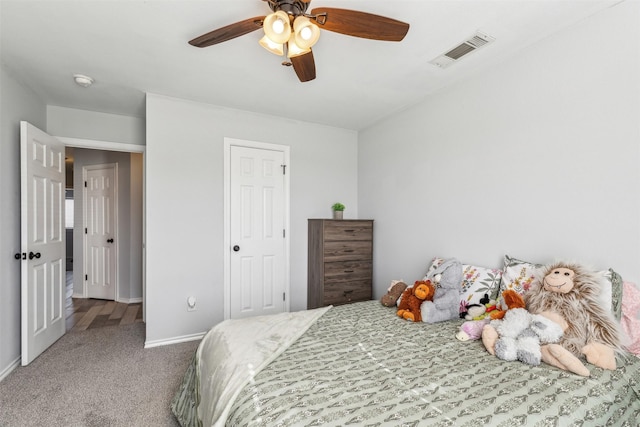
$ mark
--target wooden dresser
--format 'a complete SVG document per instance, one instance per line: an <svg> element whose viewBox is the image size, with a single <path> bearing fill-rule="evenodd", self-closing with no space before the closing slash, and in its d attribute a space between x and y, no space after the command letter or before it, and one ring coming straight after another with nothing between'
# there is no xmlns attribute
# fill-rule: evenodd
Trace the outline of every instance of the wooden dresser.
<svg viewBox="0 0 640 427"><path fill-rule="evenodd" d="M373 244L373 220L346 220L308 219L308 299L307 308L311 309L329 305L337 305L372 299L372 266Z"/></svg>

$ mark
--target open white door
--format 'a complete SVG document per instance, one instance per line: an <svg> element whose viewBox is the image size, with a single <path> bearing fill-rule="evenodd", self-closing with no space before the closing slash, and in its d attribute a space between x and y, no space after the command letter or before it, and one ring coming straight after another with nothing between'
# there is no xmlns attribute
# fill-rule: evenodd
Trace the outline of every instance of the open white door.
<svg viewBox="0 0 640 427"><path fill-rule="evenodd" d="M21 121L21 250L22 254L21 277L21 315L22 365L27 365L65 333L65 271L64 186L65 148L63 143L26 122Z"/></svg>

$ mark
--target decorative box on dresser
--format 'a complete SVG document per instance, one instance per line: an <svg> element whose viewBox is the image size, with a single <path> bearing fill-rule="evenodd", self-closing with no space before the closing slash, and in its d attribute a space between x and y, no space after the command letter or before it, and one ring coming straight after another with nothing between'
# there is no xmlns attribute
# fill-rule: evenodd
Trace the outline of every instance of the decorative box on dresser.
<svg viewBox="0 0 640 427"><path fill-rule="evenodd" d="M373 220L348 220L308 219L308 309L331 305L337 305L372 299Z"/></svg>

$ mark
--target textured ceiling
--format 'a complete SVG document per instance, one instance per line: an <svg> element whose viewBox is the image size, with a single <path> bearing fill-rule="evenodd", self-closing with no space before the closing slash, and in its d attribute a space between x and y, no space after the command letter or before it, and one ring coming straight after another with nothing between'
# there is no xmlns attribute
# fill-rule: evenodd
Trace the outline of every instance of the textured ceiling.
<svg viewBox="0 0 640 427"><path fill-rule="evenodd" d="M187 44L188 40L219 27L252 17L269 14L270 10L263 0L106 0L0 0L0 58L5 69L36 92L46 104L103 112L144 117L144 94L148 92L223 106L357 130L420 101L434 92L456 81L493 67L534 43L603 9L618 4L620 0L448 1L366 1L312 0L309 10L321 6L360 10L408 22L411 26L406 38L400 43L366 40L324 31L314 49L317 79L301 84L292 69L281 65L281 59L259 47L260 30L221 44L201 49ZM478 30L495 37L496 41L469 55L446 69L441 69L428 62L473 35ZM76 72L95 78L95 84L86 90L74 84L72 77Z"/></svg>

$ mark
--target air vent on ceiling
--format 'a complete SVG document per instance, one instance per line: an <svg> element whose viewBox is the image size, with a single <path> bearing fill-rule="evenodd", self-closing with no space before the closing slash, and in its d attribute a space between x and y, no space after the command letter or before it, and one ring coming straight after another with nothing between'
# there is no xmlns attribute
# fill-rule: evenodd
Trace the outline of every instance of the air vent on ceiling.
<svg viewBox="0 0 640 427"><path fill-rule="evenodd" d="M495 38L480 32L477 32L476 34L452 49L436 58L430 61L430 63L444 69L461 58L474 51L494 41Z"/></svg>

